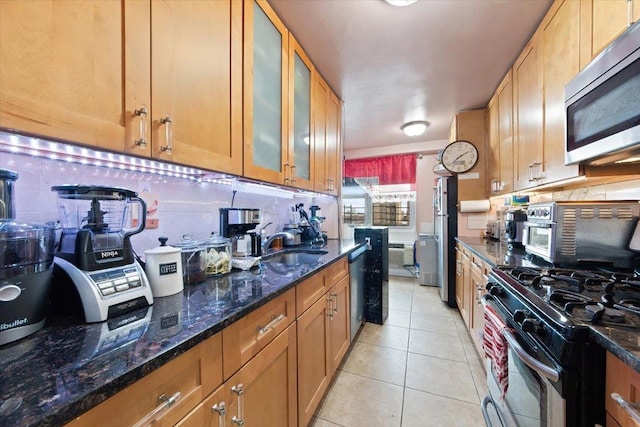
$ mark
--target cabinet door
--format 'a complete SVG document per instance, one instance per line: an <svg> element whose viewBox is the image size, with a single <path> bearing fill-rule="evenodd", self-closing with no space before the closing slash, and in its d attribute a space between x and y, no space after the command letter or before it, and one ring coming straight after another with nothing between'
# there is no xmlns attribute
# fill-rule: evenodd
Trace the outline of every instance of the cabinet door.
<svg viewBox="0 0 640 427"><path fill-rule="evenodd" d="M326 168L327 122L328 107L330 90L325 81L315 72L314 95L313 128L314 140L314 187L315 191L325 193L329 191L327 172Z"/></svg>
<svg viewBox="0 0 640 427"><path fill-rule="evenodd" d="M456 303L460 311L462 312L463 306L463 300L464 278L464 267L463 269L464 256L462 247L459 243L456 247L456 288L455 295Z"/></svg>
<svg viewBox="0 0 640 427"><path fill-rule="evenodd" d="M196 0L170 0L152 3L152 108L151 125L154 157L205 168L237 174L242 173L241 110L241 77L242 62L241 51L242 6L238 1L226 0L207 2Z"/></svg>
<svg viewBox="0 0 640 427"><path fill-rule="evenodd" d="M284 169L287 158L287 97L288 79L287 56L288 33L284 25L265 0L245 0L244 7L244 176L282 184L290 172Z"/></svg>
<svg viewBox="0 0 640 427"><path fill-rule="evenodd" d="M594 57L621 33L627 28L628 12L628 5L626 0L592 0L592 9L591 13L592 27L592 57ZM640 6L634 5L637 10Z"/></svg>
<svg viewBox="0 0 640 427"><path fill-rule="evenodd" d="M458 178L458 200L472 200L485 197L485 187L486 177L484 156L486 155L485 139L486 135L486 109L475 110L465 111L457 114L453 123L450 139L466 140L475 145L479 154L479 159L475 166L465 175L464 179Z"/></svg>
<svg viewBox="0 0 640 427"><path fill-rule="evenodd" d="M544 84L544 132L543 155L543 174L538 183L551 182L577 176L580 170L578 165L564 166L565 148L565 126L564 87L580 70L580 2L570 1L564 1L544 29L542 33Z"/></svg>
<svg viewBox="0 0 640 427"><path fill-rule="evenodd" d="M311 133L311 107L313 87L312 82L312 75L313 65L293 36L289 33L289 130L288 153L289 177L285 177L285 184L287 179L292 186L313 190L313 180L314 160Z"/></svg>
<svg viewBox="0 0 640 427"><path fill-rule="evenodd" d="M342 106L341 102L334 93L330 91L327 106L325 152L325 158L326 192L333 195L339 195L341 190L342 161L341 130Z"/></svg>
<svg viewBox="0 0 640 427"><path fill-rule="evenodd" d="M605 406L607 412L621 427L637 427L637 424L626 411L625 409L612 399L611 394L615 392L628 402L637 405L640 401L640 374L613 354L607 351L606 360Z"/></svg>
<svg viewBox="0 0 640 427"><path fill-rule="evenodd" d="M542 164L543 116L543 77L541 49L535 34L514 66L514 89L516 116L516 140L514 180L515 191L533 186L537 183L534 178Z"/></svg>
<svg viewBox="0 0 640 427"><path fill-rule="evenodd" d="M133 141L138 138L139 120L133 112L144 105L150 106L149 67L149 1L95 1L89 2L44 0L39 2L19 1L0 1L0 127L36 135L69 141L119 151L135 150L135 154L149 155L149 148L137 149Z"/></svg>
<svg viewBox="0 0 640 427"><path fill-rule="evenodd" d="M275 427L297 427L297 378L296 323L294 322L251 360L236 374L225 383L228 390L227 396L231 396L231 403L227 405L227 416L229 420L234 416L248 426ZM230 426L242 423L229 423Z"/></svg>
<svg viewBox="0 0 640 427"><path fill-rule="evenodd" d="M489 102L487 108L487 133L488 147L486 159L487 179L487 186L489 190L488 194L495 195L500 193L500 168L495 166L500 165L500 155L499 151L500 145L499 124L499 108L498 97L494 96Z"/></svg>
<svg viewBox="0 0 640 427"><path fill-rule="evenodd" d="M329 295L325 294L326 298L320 299L297 319L298 343L298 403L299 425L304 426L308 425L323 396L331 380L331 365L329 357L330 333L332 308Z"/></svg>
<svg viewBox="0 0 640 427"><path fill-rule="evenodd" d="M513 126L513 92L512 71L510 70L505 77L498 89L499 121L499 160L500 192L507 193L513 191L514 187L514 149Z"/></svg>
<svg viewBox="0 0 640 427"><path fill-rule="evenodd" d="M349 276L346 276L332 287L328 294L332 304L332 315L330 318L330 341L329 348L330 370L331 376L335 372L341 362L349 347L350 341L350 314L349 291Z"/></svg>
<svg viewBox="0 0 640 427"><path fill-rule="evenodd" d="M472 256L471 273L471 289L470 308L471 312L470 321L470 328L471 336L479 355L483 355L482 343L483 339L484 319L484 310L481 301L482 296L486 293L486 285L488 281L488 275L490 267L476 257Z"/></svg>

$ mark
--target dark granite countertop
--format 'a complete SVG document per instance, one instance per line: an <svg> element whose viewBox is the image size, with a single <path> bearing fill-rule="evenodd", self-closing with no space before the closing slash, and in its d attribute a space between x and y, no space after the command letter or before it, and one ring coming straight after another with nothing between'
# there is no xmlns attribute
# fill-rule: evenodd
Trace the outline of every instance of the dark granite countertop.
<svg viewBox="0 0 640 427"><path fill-rule="evenodd" d="M235 271L220 278L211 278L202 284L185 286L184 292L172 296L156 298L152 306L101 323L85 324L79 318L50 315L44 328L36 333L13 343L0 347L0 388L3 392L0 402L0 424L8 426L58 426L64 424L261 306L283 293L315 272L349 253L359 246L330 239L322 250L327 251L316 263L293 267L282 264L263 263L262 267L249 271Z"/></svg>
<svg viewBox="0 0 640 427"><path fill-rule="evenodd" d="M590 328L595 341L605 349L618 357L628 365L640 373L640 335L637 330L630 329L622 327L617 328L592 325ZM533 264L525 258L525 254L522 248L510 250L505 242L496 241L488 239L469 237L460 237L455 239L462 243L484 260L493 266L500 265L523 266L532 266Z"/></svg>

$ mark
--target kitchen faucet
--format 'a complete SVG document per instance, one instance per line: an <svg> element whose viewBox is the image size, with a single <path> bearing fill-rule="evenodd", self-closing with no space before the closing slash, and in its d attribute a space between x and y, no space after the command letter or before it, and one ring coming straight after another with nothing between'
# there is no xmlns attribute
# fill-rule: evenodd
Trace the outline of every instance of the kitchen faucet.
<svg viewBox="0 0 640 427"><path fill-rule="evenodd" d="M285 241L290 242L294 242L295 240L295 236L291 233L287 231L282 231L274 234L267 238L263 243L263 253L266 253L269 248L269 247L273 241L277 238L282 237Z"/></svg>

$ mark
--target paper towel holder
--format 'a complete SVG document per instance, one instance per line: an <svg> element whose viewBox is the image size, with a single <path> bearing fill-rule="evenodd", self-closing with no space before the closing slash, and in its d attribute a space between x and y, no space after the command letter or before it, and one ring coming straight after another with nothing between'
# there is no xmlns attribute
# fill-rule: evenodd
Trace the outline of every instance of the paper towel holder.
<svg viewBox="0 0 640 427"><path fill-rule="evenodd" d="M460 213L482 213L490 211L491 207L490 200L488 199L483 199L481 200L467 200L459 201L458 205L458 209Z"/></svg>

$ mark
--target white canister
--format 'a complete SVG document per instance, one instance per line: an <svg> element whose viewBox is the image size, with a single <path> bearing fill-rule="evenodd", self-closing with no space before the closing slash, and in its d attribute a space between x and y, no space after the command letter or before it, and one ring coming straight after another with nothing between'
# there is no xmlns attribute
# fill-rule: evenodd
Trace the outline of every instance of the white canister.
<svg viewBox="0 0 640 427"><path fill-rule="evenodd" d="M160 246L147 251L145 251L145 272L150 283L152 292L154 297L161 297L175 294L183 290L183 274L181 256L181 249L166 245L167 237L159 237Z"/></svg>

